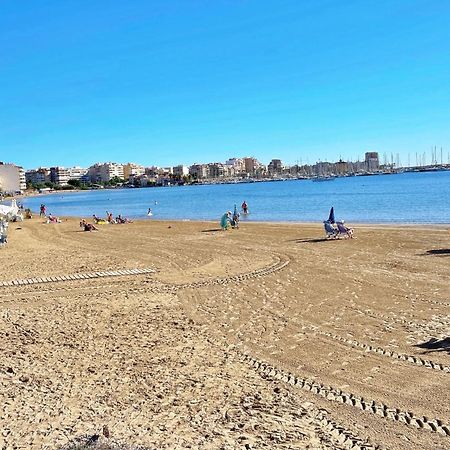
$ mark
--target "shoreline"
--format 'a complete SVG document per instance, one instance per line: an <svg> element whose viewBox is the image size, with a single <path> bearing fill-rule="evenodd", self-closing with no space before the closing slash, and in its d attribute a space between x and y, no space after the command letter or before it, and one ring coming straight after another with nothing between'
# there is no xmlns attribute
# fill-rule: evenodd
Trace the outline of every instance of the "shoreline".
<svg viewBox="0 0 450 450"><path fill-rule="evenodd" d="M428 229L450 231L450 224L442 223L400 223L396 222L390 223L366 223L345 221L345 224L353 227L363 228L369 230L375 230L378 228L385 230L391 229L396 230L403 228L416 229ZM132 218L132 223L145 224L153 222L161 224L181 224L186 223L212 225L220 227L220 220L194 219L160 219L152 217L153 218ZM240 221L240 227L250 225L266 226L291 227L311 227L318 228L323 232L323 221L319 222L311 222L291 221L287 222L281 221ZM63 221L78 221L84 219L90 222L92 218L92 215L88 216L57 216ZM38 213L35 213L32 220L39 219ZM129 224L103 224L100 226L107 225L131 225Z"/></svg>

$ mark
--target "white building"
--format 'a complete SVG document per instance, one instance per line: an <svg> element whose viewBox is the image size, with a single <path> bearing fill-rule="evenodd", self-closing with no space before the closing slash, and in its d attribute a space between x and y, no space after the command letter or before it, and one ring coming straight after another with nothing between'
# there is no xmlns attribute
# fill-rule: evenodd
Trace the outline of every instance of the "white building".
<svg viewBox="0 0 450 450"><path fill-rule="evenodd" d="M55 167L51 167L50 170L50 181L55 184L61 186L65 186L67 185L70 178L69 171L69 170L64 168L64 167L57 166Z"/></svg>
<svg viewBox="0 0 450 450"><path fill-rule="evenodd" d="M0 162L0 192L10 194L14 194L26 189L25 173L22 168L17 166L13 164L5 164Z"/></svg>
<svg viewBox="0 0 450 450"><path fill-rule="evenodd" d="M231 168L230 172L233 174L237 175L243 173L245 170L245 164L243 159L239 158L231 158L227 160L225 164L230 168Z"/></svg>
<svg viewBox="0 0 450 450"><path fill-rule="evenodd" d="M87 176L88 170L87 168L82 168L77 166L68 169L69 179L74 180L81 180Z"/></svg>
<svg viewBox="0 0 450 450"><path fill-rule="evenodd" d="M99 163L95 164L88 169L88 175L91 182L95 183L104 182L108 182L112 179L116 177L122 179L124 178L124 167L122 164L111 162L105 163Z"/></svg>

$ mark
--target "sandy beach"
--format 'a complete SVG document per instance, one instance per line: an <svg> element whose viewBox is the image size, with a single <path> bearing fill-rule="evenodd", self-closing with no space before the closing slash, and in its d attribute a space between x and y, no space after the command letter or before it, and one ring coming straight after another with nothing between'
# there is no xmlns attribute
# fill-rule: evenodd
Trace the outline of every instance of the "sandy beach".
<svg viewBox="0 0 450 450"><path fill-rule="evenodd" d="M0 250L1 271L0 284L0 449L57 449L79 436L101 435L106 425L111 439L152 449L448 449L450 445L450 237L446 227L356 227L354 239L325 241L322 225L242 223L240 230L219 231L217 223L152 221L100 226L98 232L81 232L76 219L66 219L60 224L44 224L38 218L10 225L9 244ZM154 269L148 273L118 272L132 269Z"/></svg>

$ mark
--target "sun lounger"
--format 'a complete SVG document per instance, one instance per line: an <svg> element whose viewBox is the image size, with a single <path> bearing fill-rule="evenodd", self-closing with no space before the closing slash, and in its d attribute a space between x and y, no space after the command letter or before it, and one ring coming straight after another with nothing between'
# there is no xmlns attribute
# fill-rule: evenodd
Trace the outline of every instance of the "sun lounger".
<svg viewBox="0 0 450 450"><path fill-rule="evenodd" d="M327 239L328 238L336 238L337 236L338 231L327 221L324 221L324 227Z"/></svg>
<svg viewBox="0 0 450 450"><path fill-rule="evenodd" d="M347 228L344 224L343 222L337 222L338 232L338 237L342 236L345 238L353 238L353 229L351 228Z"/></svg>

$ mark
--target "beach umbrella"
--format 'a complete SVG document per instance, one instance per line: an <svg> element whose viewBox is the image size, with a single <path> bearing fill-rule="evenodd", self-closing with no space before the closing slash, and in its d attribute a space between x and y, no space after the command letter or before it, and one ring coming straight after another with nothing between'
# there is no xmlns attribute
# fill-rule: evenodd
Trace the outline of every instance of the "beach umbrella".
<svg viewBox="0 0 450 450"><path fill-rule="evenodd" d="M334 224L335 222L334 207L331 207L328 220L329 223Z"/></svg>

